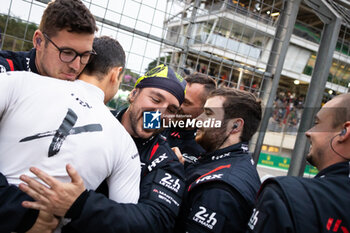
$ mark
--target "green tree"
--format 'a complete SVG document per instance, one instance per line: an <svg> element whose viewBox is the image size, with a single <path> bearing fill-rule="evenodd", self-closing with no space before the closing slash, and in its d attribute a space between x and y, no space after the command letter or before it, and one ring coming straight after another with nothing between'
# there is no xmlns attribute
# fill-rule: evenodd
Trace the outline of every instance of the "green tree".
<svg viewBox="0 0 350 233"><path fill-rule="evenodd" d="M0 14L0 27L2 35L3 45L2 50L21 51L28 51L33 47L32 42L32 38L35 31L38 27L36 24L24 21L18 18L6 15ZM7 27L5 26L7 22ZM6 27L6 32L5 30Z"/></svg>
<svg viewBox="0 0 350 233"><path fill-rule="evenodd" d="M156 59L149 63L148 66L145 71L146 72L157 66L158 57L157 59L156 57ZM166 59L166 60L165 64L169 64L171 59L171 56L170 55L165 57L163 56L164 57L160 57L160 64L164 64L164 60Z"/></svg>

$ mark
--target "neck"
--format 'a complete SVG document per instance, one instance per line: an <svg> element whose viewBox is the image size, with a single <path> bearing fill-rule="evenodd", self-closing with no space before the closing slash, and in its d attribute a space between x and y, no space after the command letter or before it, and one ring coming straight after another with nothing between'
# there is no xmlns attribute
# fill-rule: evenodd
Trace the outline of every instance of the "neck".
<svg viewBox="0 0 350 233"><path fill-rule="evenodd" d="M130 118L130 114L129 107L122 116L121 121L121 123L129 134L134 137L135 137L131 128Z"/></svg>
<svg viewBox="0 0 350 233"><path fill-rule="evenodd" d="M240 142L239 137L236 137L236 135L229 135L227 138L218 149L226 148L226 147L236 144Z"/></svg>
<svg viewBox="0 0 350 233"><path fill-rule="evenodd" d="M328 161L326 161L321 164L315 167L320 171L321 171L326 168L330 166L338 163L343 162L350 161L348 160L347 160L338 156L339 155L333 154L332 153L333 158L332 156Z"/></svg>
<svg viewBox="0 0 350 233"><path fill-rule="evenodd" d="M35 65L37 70L39 74L45 76L50 76L42 70L39 64L39 58L38 51L36 51L35 61Z"/></svg>
<svg viewBox="0 0 350 233"><path fill-rule="evenodd" d="M98 87L103 90L103 88L101 84L101 82L99 82L96 78L96 77L89 75L83 73L83 75L82 73L79 77L79 80L81 80L85 82L89 83Z"/></svg>
<svg viewBox="0 0 350 233"><path fill-rule="evenodd" d="M107 100L107 88L103 81L99 81L95 76L84 74L86 73L82 73L79 77L79 80L81 80L85 82L93 85L99 88L103 91L105 96L104 101L105 105L108 101Z"/></svg>

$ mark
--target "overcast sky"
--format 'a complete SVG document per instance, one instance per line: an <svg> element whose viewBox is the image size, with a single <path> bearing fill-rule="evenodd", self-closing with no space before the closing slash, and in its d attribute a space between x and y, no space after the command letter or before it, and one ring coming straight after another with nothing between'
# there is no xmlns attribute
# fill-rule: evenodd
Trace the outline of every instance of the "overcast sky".
<svg viewBox="0 0 350 233"><path fill-rule="evenodd" d="M166 7L167 0L90 0L84 2L94 15L119 23L123 25L143 31L162 38L162 30ZM136 36L124 31L113 28L107 25L102 25L98 23L99 30L96 35L107 35L117 39L120 42L127 54L127 68L131 69L142 74L149 63L159 56L159 43ZM25 20L39 24L42 13L46 5L34 0L1 0L0 13L15 16ZM174 7L170 2L167 9Z"/></svg>

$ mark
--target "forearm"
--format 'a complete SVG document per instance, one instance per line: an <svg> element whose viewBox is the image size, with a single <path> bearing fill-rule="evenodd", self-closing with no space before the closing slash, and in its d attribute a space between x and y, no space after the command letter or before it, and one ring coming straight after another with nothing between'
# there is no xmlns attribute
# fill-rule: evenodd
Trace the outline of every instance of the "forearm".
<svg viewBox="0 0 350 233"><path fill-rule="evenodd" d="M34 200L18 189L16 186L8 184L6 179L0 172L0 232L24 232L31 228L35 222L38 215L38 211L22 207L21 203L25 200L30 200L30 201Z"/></svg>
<svg viewBox="0 0 350 233"><path fill-rule="evenodd" d="M67 215L66 217L73 217L72 222L63 228L63 233L74 232L106 232L136 233L145 232L172 232L175 220L175 215L163 205L159 203L151 201L147 201L136 204L120 204L108 199L103 195L92 192L89 192L84 206L74 204L68 213L80 213L80 215L71 216Z"/></svg>

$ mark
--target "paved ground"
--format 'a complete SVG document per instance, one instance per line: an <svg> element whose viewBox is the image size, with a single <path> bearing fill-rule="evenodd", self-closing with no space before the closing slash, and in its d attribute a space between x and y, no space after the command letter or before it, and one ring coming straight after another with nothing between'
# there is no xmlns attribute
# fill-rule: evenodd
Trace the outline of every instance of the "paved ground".
<svg viewBox="0 0 350 233"><path fill-rule="evenodd" d="M287 175L287 170L283 170L274 168L267 167L259 165L258 164L257 168L260 178L263 179L267 178L269 176L283 176Z"/></svg>
<svg viewBox="0 0 350 233"><path fill-rule="evenodd" d="M258 165L257 168L259 175L262 180L264 180L270 176L286 176L287 174L287 170L285 170L274 168L269 167L260 165ZM310 175L304 174L304 177L307 178L313 178L314 176L315 175Z"/></svg>

